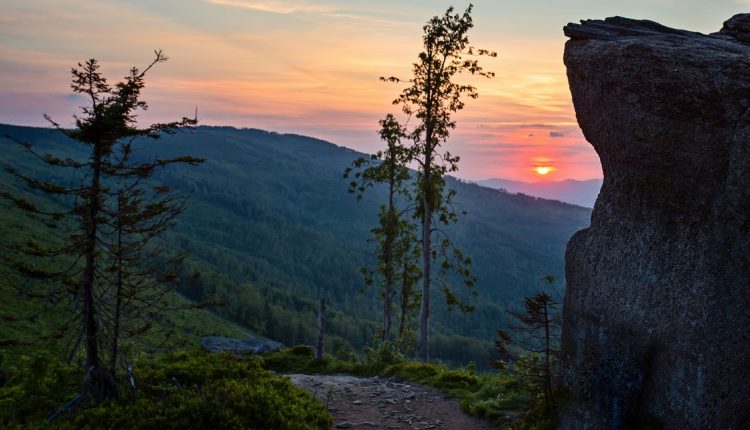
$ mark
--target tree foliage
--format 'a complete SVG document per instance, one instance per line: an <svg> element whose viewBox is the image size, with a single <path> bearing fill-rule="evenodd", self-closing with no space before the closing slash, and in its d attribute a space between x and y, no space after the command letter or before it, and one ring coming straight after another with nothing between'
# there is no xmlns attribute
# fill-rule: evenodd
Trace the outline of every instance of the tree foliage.
<svg viewBox="0 0 750 430"><path fill-rule="evenodd" d="M523 312L507 311L516 322L508 327L513 333L498 329L495 344L495 351L500 355L501 359L491 361L494 366L503 369L507 367L507 362L513 360L524 365L515 367L523 370L525 376L533 380L533 385L540 388L546 404L550 407L554 407L553 384L554 362L559 352L560 320L560 314L558 310L558 303L547 293L541 291L532 296L524 298ZM554 276L545 276L542 280L551 286L555 281Z"/></svg>
<svg viewBox="0 0 750 430"><path fill-rule="evenodd" d="M381 184L387 189L387 202L380 205L378 217L378 225L371 230L376 249L376 258L375 271L366 267L360 268L367 285L379 284L379 295L383 302L383 307L380 338L381 347L390 340L393 303L398 295L400 308L398 339L403 340L407 327L409 311L416 307L418 296L415 290L416 283L421 275L418 265L419 251L415 225L408 214L414 209L409 188L411 176L408 166L411 156L410 149L401 142L406 136L406 131L390 113L380 123L379 137L386 143L386 149L377 152L369 158L358 158L345 171L344 176L348 177L354 172L354 180L350 184L349 191L357 194L357 199L361 200L366 189Z"/></svg>
<svg viewBox="0 0 750 430"><path fill-rule="evenodd" d="M109 370L115 374L120 359L122 368L129 369L129 364L122 353L122 338L129 339L150 330L154 316L175 306L167 295L176 289L185 279L179 275L185 253L170 253L165 244L154 240L174 226L176 217L185 210L185 198L174 192L166 185L153 183L149 180L158 168L175 163L197 164L203 160L192 157L138 161L134 159L133 141L118 141L118 146L104 174L113 183L105 195L112 205L105 210L107 217L103 226L102 244L108 251L104 256L105 268L100 275L106 284L113 286L100 299L104 309L110 309L108 320L112 322L106 326L110 343Z"/></svg>
<svg viewBox="0 0 750 430"><path fill-rule="evenodd" d="M413 142L410 149L411 160L417 164L418 170L415 181L416 217L421 223L422 284L419 329L420 358L424 361L429 361L429 325L431 289L433 278L432 263L439 258L439 271L455 270L463 279L463 283L474 294L475 280L469 268L471 261L456 247L437 225L457 222L457 216L450 203L455 193L445 189L446 174L458 170L459 157L441 149L457 124L451 115L465 107L464 97L478 98L478 91L473 85L457 82L458 75L467 74L491 78L495 74L484 70L477 57L486 56L495 57L497 53L473 47L469 44L468 31L473 27L471 4L462 14L455 13L452 7L448 8L444 15L432 17L424 27L423 43L424 47L412 69L413 76L408 80L409 84L394 101L410 119L416 119L416 124L404 136ZM473 308L465 304L452 290L446 282L442 279L442 290L449 305L457 305L462 311L469 311ZM380 78L385 81L400 82L396 77ZM437 235L437 239L433 245L433 237Z"/></svg>
<svg viewBox="0 0 750 430"><path fill-rule="evenodd" d="M213 354L202 351L173 353L156 359L150 359L140 363L138 396L109 401L84 410L60 414L50 423L48 411L63 404L81 371L52 356L21 357L18 362L0 367L0 372L7 371L9 378L0 388L0 428L110 429L161 429L210 428L233 429L331 429L332 419L328 411L308 392L293 385L287 377L262 368L263 361L256 357L240 359L227 353Z"/></svg>
<svg viewBox="0 0 750 430"><path fill-rule="evenodd" d="M166 188L148 182L155 171L171 164L198 164L203 160L192 157L179 157L167 159L136 160L133 156L133 142L159 138L195 124L197 120L185 118L174 122L152 124L144 129L138 126L137 115L149 107L141 98L147 72L156 64L168 60L161 51L155 51L155 59L143 70L133 67L123 80L111 85L101 73L98 61L92 58L72 69L72 91L86 97L87 103L75 117L75 128L69 130L45 115L50 124L73 144L84 147L88 158L80 160L38 152L29 142L15 141L50 169L68 172L65 180L32 177L4 162L4 169L33 192L53 198L57 204L50 208L38 205L32 200L4 191L0 195L13 206L33 218L43 220L49 228L62 230L68 239L61 245L47 242L44 237L30 238L23 244L11 246L14 253L7 257L11 266L24 275L57 284L61 287L48 295L50 300L71 300L70 316L57 335L71 334L73 353L83 341L85 356L85 390L95 402L118 396L114 375L120 349L118 339L121 334L132 335L145 332L150 326L147 313L160 309L164 289L173 283L174 275L167 264L156 270L152 258L157 250L152 241L170 227L175 217L184 209L183 201ZM106 366L107 349L110 353L108 370Z"/></svg>

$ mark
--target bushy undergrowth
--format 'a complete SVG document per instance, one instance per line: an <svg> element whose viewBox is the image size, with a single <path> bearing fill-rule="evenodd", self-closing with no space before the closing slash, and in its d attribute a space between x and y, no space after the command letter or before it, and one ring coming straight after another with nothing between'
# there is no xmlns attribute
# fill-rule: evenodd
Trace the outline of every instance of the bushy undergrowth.
<svg viewBox="0 0 750 430"><path fill-rule="evenodd" d="M279 372L336 374L343 373L365 376L391 376L432 386L453 397L460 399L462 408L469 414L490 420L501 428L517 430L546 430L555 428L556 422L552 406L545 403L544 398L533 379L522 375L529 373L527 368L487 373L477 373L472 365L462 368L451 368L441 363L432 363L428 364L408 361L400 354L388 348L378 349L366 349L363 359L353 359L343 360L328 356L320 361L314 361L312 348L302 345L266 355L262 358L262 367Z"/></svg>
<svg viewBox="0 0 750 430"><path fill-rule="evenodd" d="M0 356L0 427L30 423L51 414L76 394L71 392L71 387L76 387L82 379L83 374L76 368L65 365L53 356L46 354L40 353L30 356L20 356L10 359Z"/></svg>
<svg viewBox="0 0 750 430"><path fill-rule="evenodd" d="M139 366L137 391L121 388L121 398L92 407L78 407L54 420L53 427L65 429L179 429L202 428L243 429L329 429L333 420L326 409L307 392L292 385L288 379L262 368L259 359L255 358L241 360L226 354L214 355L202 352L186 353L176 353L156 361ZM47 424L47 417L65 403L59 393L66 393L70 399L75 396L80 378L67 376L68 369L62 372L63 377L49 377L66 366L56 364L44 370L23 367L21 371L11 369L5 372L15 372L0 389L0 425L21 428L33 428Z"/></svg>
<svg viewBox="0 0 750 430"><path fill-rule="evenodd" d="M314 373L329 374L344 373L358 375L364 375L362 364L355 360L343 360L331 357L326 355L323 360L318 361L314 359L314 351L310 346L300 345L292 348L263 355L261 361L263 368L277 372L288 373Z"/></svg>
<svg viewBox="0 0 750 430"><path fill-rule="evenodd" d="M239 359L227 354L211 354L203 352L178 352L156 360L140 363L137 367L137 391L121 386L121 399L86 408L83 401L50 423L46 421L55 411L78 394L82 378L81 370L67 365L50 355L25 356L0 362L0 428L118 429L123 428L154 429L162 430L182 428L275 429L330 428L333 421L327 410L308 393L292 385L287 378L271 372L315 373L332 374L343 373L364 376L391 376L432 386L460 400L462 408L470 414L488 419L502 428L518 430L543 430L555 428L554 415L537 388L518 372L477 373L473 366L455 369L439 363L426 364L407 361L397 353L369 350L362 359L341 359L327 356L321 361L315 361L311 347L299 346L261 356Z"/></svg>

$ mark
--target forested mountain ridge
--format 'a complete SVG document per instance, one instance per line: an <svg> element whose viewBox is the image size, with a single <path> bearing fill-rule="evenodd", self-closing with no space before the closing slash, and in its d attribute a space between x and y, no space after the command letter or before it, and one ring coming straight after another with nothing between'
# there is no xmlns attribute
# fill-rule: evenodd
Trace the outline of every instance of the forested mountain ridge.
<svg viewBox="0 0 750 430"><path fill-rule="evenodd" d="M365 289L357 268L373 261L368 231L376 224L378 205L384 200L383 190L376 190L359 203L346 191L348 182L341 173L361 153L308 137L229 127L200 127L155 141L144 141L138 152L141 157L188 155L206 158L204 165L193 169L169 168L157 179L190 196L189 207L167 239L175 250L190 252L192 266L202 271L200 279L184 286L183 293L195 299L217 296L227 304L218 312L254 330L287 343L312 342L317 297L326 297L332 308L330 324L333 350L356 350L369 341L374 331L378 308L374 291ZM562 278L564 245L575 231L588 225L591 209L520 195L514 195L450 179L448 187L457 190L456 209L468 212L448 232L472 260L479 293L476 312L466 315L446 311L439 298L435 302L433 348L435 358L483 360L496 327L505 325L505 310L543 286L538 280L547 273ZM48 129L0 125L0 136L10 135L61 155L76 157L60 134ZM32 169L41 167L5 138L0 152L6 161Z"/></svg>

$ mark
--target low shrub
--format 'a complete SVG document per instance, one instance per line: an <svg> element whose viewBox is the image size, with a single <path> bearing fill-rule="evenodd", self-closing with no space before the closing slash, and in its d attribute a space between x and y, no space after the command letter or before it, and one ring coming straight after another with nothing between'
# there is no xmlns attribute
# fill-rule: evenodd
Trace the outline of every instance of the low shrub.
<svg viewBox="0 0 750 430"><path fill-rule="evenodd" d="M80 370L65 364L52 354L41 352L29 356L23 355L17 356L13 361L7 360L2 360L2 367L0 371L3 375L4 382L0 389L0 427L30 422L44 418L76 395L70 391L72 386L74 391L84 376Z"/></svg>
<svg viewBox="0 0 750 430"><path fill-rule="evenodd" d="M332 425L332 419L325 407L306 391L295 387L288 379L262 368L260 359L254 357L246 360L236 358L230 354L188 353L180 352L139 366L137 376L137 391L131 391L123 385L120 398L87 408L80 407L55 419L54 427L65 429L113 429L130 428L159 430L201 428L244 429L329 429ZM71 379L64 384L55 379L23 378L24 372L31 372L34 367L29 367L0 389L0 410L4 424L9 427L31 428L45 424L48 416L64 403L59 394L54 396L53 390L75 396L81 379ZM22 415L18 412L28 410L32 404L39 408L36 412ZM40 390L38 395L31 395L32 386Z"/></svg>
<svg viewBox="0 0 750 430"><path fill-rule="evenodd" d="M552 429L556 426L554 407L545 403L534 378L525 377L526 367L516 368L518 364L512 368L499 372L477 374L473 365L462 368L451 368L442 363L428 363L410 362L386 349L366 349L363 362L357 361L344 361L327 356L321 361L315 361L311 353L303 353L301 346L289 349L276 352L264 356L261 363L264 368L280 372L301 373L320 373L327 374L344 373L362 376L394 376L401 379L420 383L434 387L451 396L460 399L462 408L469 414L487 419L503 428L517 430L539 430Z"/></svg>
<svg viewBox="0 0 750 430"><path fill-rule="evenodd" d="M357 375L361 375L365 374L362 364L357 361L346 361L326 355L319 361L314 359L313 349L304 345L301 345L290 348L265 354L260 358L260 362L263 368L269 370L276 372L289 373L312 373L329 374L344 373Z"/></svg>
<svg viewBox="0 0 750 430"><path fill-rule="evenodd" d="M185 428L263 429L274 428L280 429L331 428L332 420L326 409L307 392L296 387L285 377L277 375L261 368L259 359L240 360L229 354L178 353L140 371L140 387L135 401L110 402L84 411L72 421L76 428L134 428L159 430Z"/></svg>

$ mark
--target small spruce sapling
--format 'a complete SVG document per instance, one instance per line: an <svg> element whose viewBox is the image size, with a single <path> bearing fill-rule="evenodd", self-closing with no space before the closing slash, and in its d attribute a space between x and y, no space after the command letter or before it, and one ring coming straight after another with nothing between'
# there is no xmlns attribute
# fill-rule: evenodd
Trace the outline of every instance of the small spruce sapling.
<svg viewBox="0 0 750 430"><path fill-rule="evenodd" d="M555 404L552 382L554 371L554 361L558 354L560 327L560 315L558 311L558 303L547 293L541 291L532 296L524 298L523 312L508 311L509 315L513 317L516 322L509 327L513 334L508 331L498 329L494 347L500 358L491 361L492 365L500 369L507 369L507 362L513 360L520 362L519 352L527 354L531 357L530 373L520 375L530 378L535 386L541 386L546 405L554 410ZM541 279L551 287L555 281L555 277L548 275Z"/></svg>

